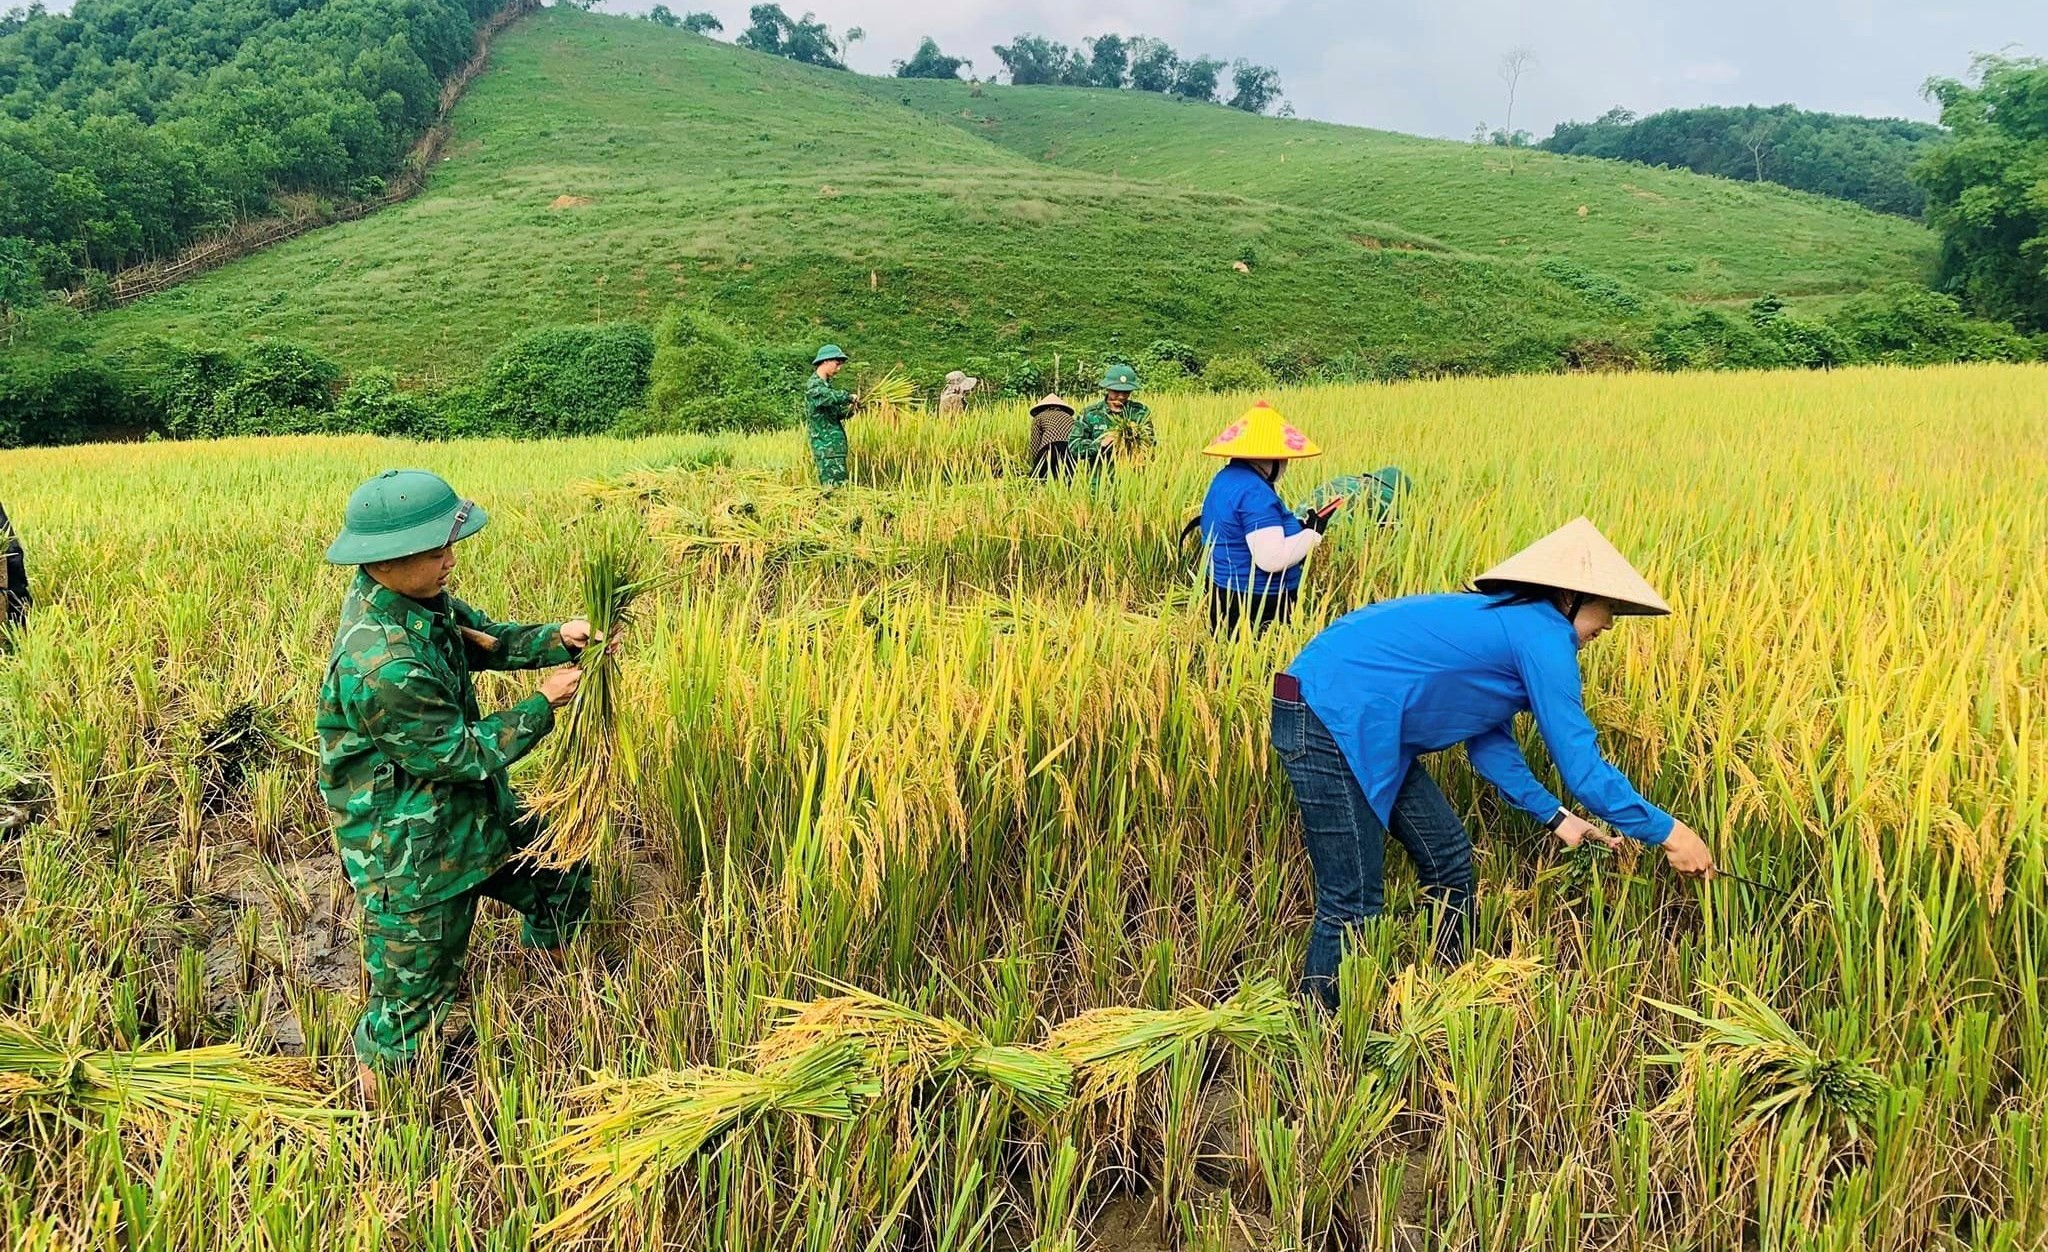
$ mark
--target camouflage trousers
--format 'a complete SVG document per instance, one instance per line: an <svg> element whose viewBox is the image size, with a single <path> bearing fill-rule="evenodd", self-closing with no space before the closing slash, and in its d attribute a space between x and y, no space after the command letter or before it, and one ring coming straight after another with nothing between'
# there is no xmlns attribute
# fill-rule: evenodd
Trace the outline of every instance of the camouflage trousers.
<svg viewBox="0 0 2048 1252"><path fill-rule="evenodd" d="M362 1062L379 1071L390 1071L411 1062L459 998L478 902L486 897L503 902L525 916L520 942L529 948L559 948L586 916L590 905L590 875L587 865L564 871L536 868L513 860L472 889L440 903L404 913L386 911L377 892L360 892L362 957L370 985L368 1000L354 1030L353 1047Z"/></svg>
<svg viewBox="0 0 2048 1252"><path fill-rule="evenodd" d="M849 444L843 425L836 422L812 421L807 424L810 447L821 485L832 488L849 482Z"/></svg>

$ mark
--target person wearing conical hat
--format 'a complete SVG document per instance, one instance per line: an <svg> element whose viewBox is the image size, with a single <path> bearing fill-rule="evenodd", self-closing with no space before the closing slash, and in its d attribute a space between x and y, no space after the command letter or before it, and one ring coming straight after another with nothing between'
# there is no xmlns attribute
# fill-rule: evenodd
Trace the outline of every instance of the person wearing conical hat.
<svg viewBox="0 0 2048 1252"><path fill-rule="evenodd" d="M1209 607L1212 630L1234 630L1245 621L1255 633L1290 617L1297 596L1303 563L1321 541L1334 510L1298 517L1284 504L1275 487L1292 461L1320 456L1320 448L1263 400L1213 439L1203 454L1228 461L1213 478L1203 503L1199 526L1210 569Z"/></svg>
<svg viewBox="0 0 2048 1252"><path fill-rule="evenodd" d="M855 395L836 386L832 381L848 360L847 354L835 344L826 344L814 356L814 373L808 381L803 396L806 432L821 486L835 488L848 482L850 449L843 423L853 416L857 403Z"/></svg>
<svg viewBox="0 0 2048 1252"><path fill-rule="evenodd" d="M1114 430L1126 441L1148 445L1156 440L1148 408L1132 395L1142 387L1135 370L1127 364L1113 364L1106 368L1100 384L1104 397L1082 411L1075 422L1069 438L1069 450L1075 462L1097 473L1112 466L1116 455L1110 436Z"/></svg>
<svg viewBox="0 0 2048 1252"><path fill-rule="evenodd" d="M963 415L966 397L977 387L980 380L958 369L948 372L939 400L938 417L957 417Z"/></svg>
<svg viewBox="0 0 2048 1252"><path fill-rule="evenodd" d="M1714 860L1698 835L1648 800L1603 756L1583 704L1578 650L1607 630L1618 615L1665 615L1672 610L1587 519L1579 518L1478 577L1475 593L1414 596L1383 602L1345 615L1320 633L1275 680L1271 739L1293 784L1314 879L1317 900L1302 989L1334 1008L1338 965L1350 930L1383 911L1383 849L1389 833L1409 852L1425 894L1441 908L1435 949L1446 963L1464 959L1474 883L1471 837L1418 758L1463 743L1472 766L1519 809L1573 847L1588 837L1611 846L1620 843L1568 807L1536 778L1514 740L1514 719L1528 711L1574 801L1631 839L1660 847L1675 871L1710 876Z"/></svg>
<svg viewBox="0 0 2048 1252"><path fill-rule="evenodd" d="M1055 392L1042 398L1030 411L1031 420L1030 451L1032 476L1040 478L1064 476L1071 471L1072 459L1068 443L1075 418L1074 408Z"/></svg>
<svg viewBox="0 0 2048 1252"><path fill-rule="evenodd" d="M361 946L370 994L352 1036L365 1103L376 1104L380 1077L413 1063L457 1000L479 898L497 898L526 916L521 940L530 947L559 949L588 912L588 868L560 871L527 866L513 857L538 831L517 805L505 772L544 738L580 684L578 658L593 636L587 620L536 626L494 622L447 592L457 545L486 526L487 513L427 470L390 470L361 485L348 500L343 528L326 553L329 563L354 567L317 705L318 784L334 816L341 865L361 905ZM561 665L525 698L486 717L479 709L471 675L478 670L530 670Z"/></svg>

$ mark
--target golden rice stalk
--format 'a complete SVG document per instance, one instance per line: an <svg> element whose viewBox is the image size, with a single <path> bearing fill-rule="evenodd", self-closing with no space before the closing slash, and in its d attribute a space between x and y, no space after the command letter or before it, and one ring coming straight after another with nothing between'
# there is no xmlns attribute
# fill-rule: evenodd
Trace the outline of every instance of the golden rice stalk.
<svg viewBox="0 0 2048 1252"><path fill-rule="evenodd" d="M565 1132L537 1148L538 1159L559 1164L564 1171L553 1191L567 1206L535 1233L540 1239L574 1238L636 1197L659 1190L675 1169L685 1166L715 1138L777 1115L839 1122L853 1118L860 1086L866 1077L862 1051L850 1041L838 1041L797 1053L753 1073L710 1066L655 1072L627 1080L600 1070L570 1098L590 1110L570 1119Z"/></svg>
<svg viewBox="0 0 2048 1252"><path fill-rule="evenodd" d="M757 1047L756 1056L765 1063L776 1063L814 1047L847 1040L860 1046L886 1089L906 1091L925 1081L962 1075L1005 1091L1030 1114L1046 1117L1063 1109L1071 1099L1073 1072L1068 1061L1044 1051L1021 1046L992 1044L985 1035L952 1019L932 1016L858 988L821 979L822 983L843 994L811 1002L770 1001L783 1014L772 1033Z"/></svg>
<svg viewBox="0 0 2048 1252"><path fill-rule="evenodd" d="M901 370L892 368L870 383L861 392L859 398L863 417L893 423L899 422L904 416L922 414L924 406L912 380Z"/></svg>
<svg viewBox="0 0 2048 1252"><path fill-rule="evenodd" d="M1148 422L1137 422L1128 417L1112 415L1111 423L1100 438L1099 445L1102 450L1119 461L1133 461L1141 459L1156 446L1156 429Z"/></svg>
<svg viewBox="0 0 2048 1252"><path fill-rule="evenodd" d="M1481 1006L1510 1004L1540 972L1541 964L1533 959L1481 956L1446 971L1410 966L1398 975L1383 1007L1385 1029L1372 1032L1365 1040L1365 1058L1393 1078L1404 1076L1417 1061L1437 1051L1446 1041L1450 1023Z"/></svg>
<svg viewBox="0 0 2048 1252"><path fill-rule="evenodd" d="M587 559L584 572L584 613L598 642L581 657L582 681L556 728L556 748L525 798L526 807L539 818L544 834L521 854L542 867L565 869L596 856L609 847L616 824L616 808L627 787L617 729L616 693L619 682L616 644L640 585L634 581L627 543L618 531L608 531Z"/></svg>
<svg viewBox="0 0 2048 1252"><path fill-rule="evenodd" d="M333 1093L319 1088L309 1063L297 1059L253 1056L237 1043L189 1049L99 1050L64 1044L18 1021L0 1019L0 1116L115 1111L125 1123L156 1129L174 1117L210 1113L293 1131L327 1128L358 1116L354 1111L332 1106Z"/></svg>
<svg viewBox="0 0 2048 1252"><path fill-rule="evenodd" d="M1681 1078L1659 1111L1689 1112L1707 1067L1728 1066L1741 1076L1740 1098L1748 1112L1737 1128L1742 1133L1770 1121L1787 1120L1842 1134L1853 1143L1877 1113L1889 1086L1867 1057L1832 1055L1805 1039L1752 989L1711 986L1704 988L1714 1015L1646 997L1643 1001L1702 1028L1699 1036L1647 1061L1679 1067Z"/></svg>
<svg viewBox="0 0 2048 1252"><path fill-rule="evenodd" d="M1127 1115L1138 1084L1146 1075L1182 1055L1206 1048L1212 1040L1222 1040L1251 1055L1268 1055L1291 1034L1294 1022L1293 1002L1276 981L1262 979L1244 984L1233 997L1211 1007L1192 1004L1169 1010L1110 1007L1089 1011L1060 1025L1046 1038L1045 1050L1070 1062L1075 1070L1078 1097L1082 1102L1108 1101Z"/></svg>

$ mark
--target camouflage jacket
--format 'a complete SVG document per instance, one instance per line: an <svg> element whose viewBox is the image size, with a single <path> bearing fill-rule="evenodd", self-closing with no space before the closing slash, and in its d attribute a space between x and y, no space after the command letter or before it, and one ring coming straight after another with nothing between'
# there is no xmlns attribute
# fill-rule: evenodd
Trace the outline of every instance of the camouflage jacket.
<svg viewBox="0 0 2048 1252"><path fill-rule="evenodd" d="M836 427L853 415L854 395L833 385L829 380L813 374L806 385L803 398L805 419L814 434L821 426Z"/></svg>
<svg viewBox="0 0 2048 1252"><path fill-rule="evenodd" d="M375 893L382 911L407 912L452 898L488 877L509 857L518 810L504 772L553 728L554 712L538 693L488 717L479 716L472 671L530 669L569 663L574 655L561 641L559 626L494 624L466 604L447 595L427 604L398 594L359 572L344 599L332 657L320 692L316 723L320 744L319 785L336 817L337 840L347 877L360 892Z"/></svg>
<svg viewBox="0 0 2048 1252"><path fill-rule="evenodd" d="M1102 444L1103 437L1115 426L1127 423L1150 429L1151 423L1148 407L1134 399L1126 401L1122 415L1111 414L1104 400L1099 400L1085 409L1076 417L1069 436L1069 450L1074 457L1090 461L1105 454Z"/></svg>

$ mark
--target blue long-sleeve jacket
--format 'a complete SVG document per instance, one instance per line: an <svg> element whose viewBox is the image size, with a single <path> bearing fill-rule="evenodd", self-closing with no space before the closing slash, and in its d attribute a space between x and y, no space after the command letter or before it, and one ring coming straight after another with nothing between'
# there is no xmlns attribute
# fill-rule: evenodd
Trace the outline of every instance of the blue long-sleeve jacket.
<svg viewBox="0 0 2048 1252"><path fill-rule="evenodd" d="M1388 821L1401 784L1417 756L1465 743L1472 765L1515 805L1540 821L1547 821L1562 805L1532 774L1511 733L1514 716L1530 711L1569 791L1588 809L1617 829L1644 843L1663 843L1675 819L1645 799L1600 753L1595 730L1585 713L1575 631L1556 608L1546 603L1507 604L1504 597L1468 593L1399 598L1356 611L1329 625L1287 668L1300 683L1304 701L1327 726L1381 823Z"/></svg>

